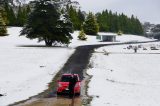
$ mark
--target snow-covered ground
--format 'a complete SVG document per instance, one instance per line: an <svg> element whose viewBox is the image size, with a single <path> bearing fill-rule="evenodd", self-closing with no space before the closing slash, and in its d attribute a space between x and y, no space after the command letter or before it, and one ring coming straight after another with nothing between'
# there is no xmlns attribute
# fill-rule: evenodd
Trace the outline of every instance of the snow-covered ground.
<svg viewBox="0 0 160 106"><path fill-rule="evenodd" d="M95 36L91 36L93 35L89 36L87 34L87 42L83 41L81 41L77 40L77 37L79 32L77 31L75 32L73 33L75 34L72 34L74 38L72 41L73 42L69 45L73 47L74 47L82 45L87 45L100 44L104 44L108 43L107 44L112 43L116 43L120 42L118 43L125 42L139 42L148 41L152 41L156 39L151 39L141 36L134 35L124 34L121 36L116 36L116 42L101 42L95 38L97 37ZM117 35L114 33L104 33L102 32L98 34L102 35L100 34L106 35L104 34L109 35Z"/></svg>
<svg viewBox="0 0 160 106"><path fill-rule="evenodd" d="M14 27L10 27L9 29L8 27L8 32L9 36L4 37L0 37L0 90L0 94L5 94L5 96L0 97L0 106L5 106L12 103L19 101L24 100L41 92L43 92L43 90L47 89L49 83L57 72L58 72L65 63L70 56L70 55L74 53L75 47L82 45L86 45L97 44L108 43L106 42L99 42L96 38L95 36L87 36L89 40L85 41L81 41L77 40L78 32L78 31L72 34L74 39L72 41L69 48L61 47L57 47L45 48L43 47L44 43L45 42L37 43L37 40L30 40L26 38L23 36L19 37L19 31L23 28ZM131 38L131 36L135 37L135 35L125 35L117 38L120 42L124 37ZM140 37L139 40L151 40L149 39ZM130 39L131 42L134 39ZM110 43L112 42L107 42Z"/></svg>
<svg viewBox="0 0 160 106"><path fill-rule="evenodd" d="M18 101L26 99L31 96L33 96L41 92L46 89L47 89L49 81L50 82L51 81L53 77L60 69L74 51L74 49L62 48L54 47L56 48L50 48L36 47L36 45L39 45L39 46L44 45L43 42L39 44L37 42L37 40L30 40L24 37L19 37L19 32L22 28L9 28L8 30L9 36L3 37L0 38L0 88L0 92L1 94L5 94L7 96L0 97L0 106L4 106ZM26 45L33 45L33 47L19 47Z"/></svg>
<svg viewBox="0 0 160 106"><path fill-rule="evenodd" d="M125 34L121 36L117 36L116 40L120 42L135 42L146 41L150 41L155 39L149 39L145 37L133 35Z"/></svg>
<svg viewBox="0 0 160 106"><path fill-rule="evenodd" d="M160 64L159 66L160 60L160 50L151 50L151 47L155 47L156 49L160 49L160 42L155 43L139 44L140 49L139 47L138 51L135 54L133 49L127 49L130 45L111 46L105 47L100 48L95 50L95 52L92 57L90 64L92 64L92 68L91 68L87 71L89 75L92 75L91 82L89 83L89 87L88 91L89 95L93 96L94 97L92 103L91 101L91 106L160 106ZM131 45L134 46L138 46L138 45ZM103 53L105 51L108 53ZM109 53L108 55L106 54Z"/></svg>

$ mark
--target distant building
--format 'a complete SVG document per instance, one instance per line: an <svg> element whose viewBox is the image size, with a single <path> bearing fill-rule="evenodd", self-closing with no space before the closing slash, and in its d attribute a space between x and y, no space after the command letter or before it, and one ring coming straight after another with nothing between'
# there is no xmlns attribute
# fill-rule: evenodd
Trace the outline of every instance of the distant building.
<svg viewBox="0 0 160 106"><path fill-rule="evenodd" d="M97 39L98 39L103 42L115 42L116 40L116 34L110 33L98 33Z"/></svg>

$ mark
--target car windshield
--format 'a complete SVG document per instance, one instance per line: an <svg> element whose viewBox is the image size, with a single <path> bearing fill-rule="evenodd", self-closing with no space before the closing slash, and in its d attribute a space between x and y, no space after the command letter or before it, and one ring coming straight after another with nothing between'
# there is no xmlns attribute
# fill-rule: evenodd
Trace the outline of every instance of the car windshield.
<svg viewBox="0 0 160 106"><path fill-rule="evenodd" d="M61 82L69 82L71 77L72 76L66 75L65 75L61 77Z"/></svg>
<svg viewBox="0 0 160 106"><path fill-rule="evenodd" d="M76 75L75 75L74 77L77 83L78 79Z"/></svg>

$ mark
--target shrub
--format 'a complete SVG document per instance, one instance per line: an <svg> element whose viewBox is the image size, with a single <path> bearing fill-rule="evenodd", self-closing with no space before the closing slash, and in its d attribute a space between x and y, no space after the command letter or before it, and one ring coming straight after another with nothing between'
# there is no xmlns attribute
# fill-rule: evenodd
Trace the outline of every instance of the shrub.
<svg viewBox="0 0 160 106"><path fill-rule="evenodd" d="M87 40L86 33L85 35L83 28L79 33L78 39L79 38L81 40Z"/></svg>
<svg viewBox="0 0 160 106"><path fill-rule="evenodd" d="M117 33L117 35L121 36L123 33L120 29Z"/></svg>

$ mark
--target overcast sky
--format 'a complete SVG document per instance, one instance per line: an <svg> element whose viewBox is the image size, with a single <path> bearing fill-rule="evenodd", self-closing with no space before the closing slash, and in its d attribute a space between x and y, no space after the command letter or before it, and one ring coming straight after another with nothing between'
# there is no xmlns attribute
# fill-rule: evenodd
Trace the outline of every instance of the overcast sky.
<svg viewBox="0 0 160 106"><path fill-rule="evenodd" d="M96 12L101 12L101 11L106 9L111 10L115 12L122 13L122 12L129 16L131 16L133 14L139 18L141 22L145 22L146 21L157 24L160 24L160 0L75 0L79 2L82 10L87 11L85 12L91 11L95 13Z"/></svg>

